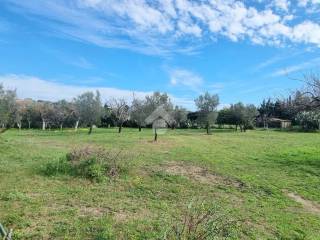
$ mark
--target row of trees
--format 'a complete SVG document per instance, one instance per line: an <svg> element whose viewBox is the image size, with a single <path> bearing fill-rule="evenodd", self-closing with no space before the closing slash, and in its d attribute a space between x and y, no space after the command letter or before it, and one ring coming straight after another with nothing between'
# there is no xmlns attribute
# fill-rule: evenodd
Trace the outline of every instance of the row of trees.
<svg viewBox="0 0 320 240"><path fill-rule="evenodd" d="M291 120L293 124L300 125L303 129L307 130L314 129L320 129L320 79L318 75L312 74L308 74L310 75L305 75L302 81L305 82L304 88L296 91L291 94L286 98L279 99L273 100L270 99L264 100L258 109L259 113L259 118L263 123L264 128L268 128L268 123L271 118L277 118Z"/></svg>
<svg viewBox="0 0 320 240"><path fill-rule="evenodd" d="M240 102L218 111L219 99L218 95L206 93L194 100L198 110L197 112L189 112L184 108L173 105L169 97L166 93L155 92L142 99L134 98L130 104L123 99L113 99L104 104L102 103L100 93L87 92L82 94L71 101L62 100L57 102L43 101L35 101L31 99L18 100L15 91L5 90L0 83L0 126L4 129L16 126L20 128L24 127L45 129L52 128L74 127L76 131L79 126L88 127L90 135L94 125L104 127L113 126L117 126L120 134L123 126L137 127L141 132L141 128L147 126L146 120L156 109L160 107L170 115L170 120L166 123L172 128L183 128L193 126L205 128L209 135L211 126L216 123L220 125L234 125L236 129L243 131L254 127L257 121L262 122L264 127L268 128L268 123L271 118L276 118L287 119L307 129L320 128L320 79L315 75L309 75L304 78L306 86L303 90L297 91L286 98L273 100L270 99L264 100L258 108L251 104L246 105Z"/></svg>
<svg viewBox="0 0 320 240"><path fill-rule="evenodd" d="M169 97L166 93L162 93L156 92L151 95L141 99L134 98L130 104L123 99L113 99L104 104L102 103L100 93L86 92L77 97L72 101L61 100L56 102L44 101L35 101L31 99L18 100L15 91L9 90L5 90L0 84L0 123L2 128L5 129L16 126L20 129L23 127L32 128L41 128L44 130L52 128L60 128L61 130L65 127L74 127L76 131L79 126L89 128L89 134L91 134L94 126L117 126L120 133L124 124L137 127L141 132L141 128L146 126L145 119L161 105L171 116L173 120L169 123L172 128L186 126L187 116L187 110L181 107L173 105Z"/></svg>
<svg viewBox="0 0 320 240"><path fill-rule="evenodd" d="M220 125L234 125L236 129L240 128L241 131L245 131L254 127L262 122L264 128L268 128L268 125L271 119L277 118L283 120L290 120L295 125L300 125L304 130L316 129L320 129L320 77L315 74L309 74L304 76L302 80L305 84L303 88L294 92L285 98L280 98L273 100L271 98L264 100L258 108L251 104L246 105L240 102L235 104L233 104L217 112L216 108L219 102L219 99L217 95L211 95L207 93L196 100L196 104L199 110L199 112L195 114L193 113L189 114L189 119L200 122L200 125L204 123L208 133L212 123L216 123Z"/></svg>

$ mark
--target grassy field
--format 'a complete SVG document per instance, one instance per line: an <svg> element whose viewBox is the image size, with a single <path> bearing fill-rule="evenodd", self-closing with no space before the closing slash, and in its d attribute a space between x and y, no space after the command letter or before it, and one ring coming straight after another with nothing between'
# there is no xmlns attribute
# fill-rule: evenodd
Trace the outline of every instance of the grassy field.
<svg viewBox="0 0 320 240"><path fill-rule="evenodd" d="M203 130L168 130L165 135L160 135L157 143L152 142L153 137L150 128L139 133L136 129L124 129L122 134L118 134L116 129L95 129L93 134L89 136L86 129L76 133L69 131L60 131L10 130L0 135L0 222L6 226L14 229L14 239L162 239L173 224L183 220L184 212L190 202L196 203L203 202L216 206L225 213L226 217L237 221L237 238L246 239L320 239L320 133L294 133L275 131L249 131L245 133L226 131L214 131L212 135L205 135ZM128 172L117 180L96 183L86 179L64 174L53 176L47 176L42 172L47 163L57 161L73 148L89 144L115 150L121 150L132 156Z"/></svg>

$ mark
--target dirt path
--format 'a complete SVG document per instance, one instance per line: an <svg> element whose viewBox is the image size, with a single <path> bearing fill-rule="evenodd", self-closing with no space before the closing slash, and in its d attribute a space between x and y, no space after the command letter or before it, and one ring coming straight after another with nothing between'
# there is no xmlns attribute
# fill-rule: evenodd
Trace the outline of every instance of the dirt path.
<svg viewBox="0 0 320 240"><path fill-rule="evenodd" d="M312 201L308 200L305 199L298 195L294 193L287 192L286 195L293 200L298 203L300 203L305 211L315 214L320 215L320 205Z"/></svg>

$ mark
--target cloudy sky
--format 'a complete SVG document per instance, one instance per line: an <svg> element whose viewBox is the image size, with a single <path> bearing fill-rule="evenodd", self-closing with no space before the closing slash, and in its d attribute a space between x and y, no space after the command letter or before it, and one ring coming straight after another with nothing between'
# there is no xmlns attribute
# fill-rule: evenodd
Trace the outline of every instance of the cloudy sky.
<svg viewBox="0 0 320 240"><path fill-rule="evenodd" d="M133 95L142 96L156 90L168 92L177 104L194 109L193 99L204 91L219 94L222 105L238 101L257 104L265 97L279 97L300 86L301 82L292 79L310 71L317 72L320 65L320 0L247 0L241 1L229 0L42 0L0 0L0 80L7 88L17 88L20 98L30 97L53 100L64 98L70 99L84 91L99 89L105 99L121 96L130 99Z"/></svg>

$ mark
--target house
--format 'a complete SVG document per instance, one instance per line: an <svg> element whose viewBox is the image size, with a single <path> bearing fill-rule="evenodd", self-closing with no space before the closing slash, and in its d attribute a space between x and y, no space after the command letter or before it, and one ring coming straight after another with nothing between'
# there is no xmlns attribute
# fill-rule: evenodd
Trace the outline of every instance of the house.
<svg viewBox="0 0 320 240"><path fill-rule="evenodd" d="M278 118L272 118L268 119L268 127L273 128L290 128L292 126L292 122L291 120L287 120Z"/></svg>

